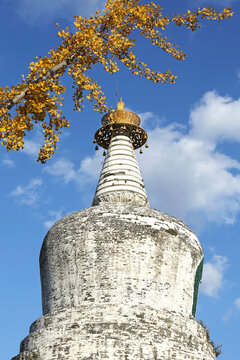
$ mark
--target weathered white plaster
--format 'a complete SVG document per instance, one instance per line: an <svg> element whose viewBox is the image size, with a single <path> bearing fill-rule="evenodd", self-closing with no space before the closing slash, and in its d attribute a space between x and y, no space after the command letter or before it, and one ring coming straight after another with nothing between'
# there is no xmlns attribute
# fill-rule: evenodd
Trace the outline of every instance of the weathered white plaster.
<svg viewBox="0 0 240 360"><path fill-rule="evenodd" d="M150 306L159 310L163 308L189 315L192 309L195 271L203 256L201 247L196 237L184 224L173 218L149 209L116 205L103 205L81 211L64 218L59 222L48 232L42 248L40 260L42 279L43 301L43 314L54 311L61 307L78 306L86 303L98 302L138 304Z"/></svg>
<svg viewBox="0 0 240 360"><path fill-rule="evenodd" d="M27 360L31 359L38 360L87 360L107 359L112 360L124 359L135 360L173 360L215 360L212 348L207 339L206 330L192 318L164 310L159 312L148 307L116 305L94 305L90 306L83 306L73 309L63 309L55 313L43 316L31 325L29 336L24 339L21 344L21 354L13 360Z"/></svg>
<svg viewBox="0 0 240 360"><path fill-rule="evenodd" d="M41 252L40 260L43 309L44 316L37 320L31 327L29 336L21 343L20 355L13 360L32 360L36 354L36 360L53 360L57 359L72 360L107 360L173 360L215 360L214 352L206 337L206 331L191 317L195 271L203 256L202 249L196 236L181 222L175 218L148 208L130 205L102 204L67 216L56 223L46 235Z"/></svg>

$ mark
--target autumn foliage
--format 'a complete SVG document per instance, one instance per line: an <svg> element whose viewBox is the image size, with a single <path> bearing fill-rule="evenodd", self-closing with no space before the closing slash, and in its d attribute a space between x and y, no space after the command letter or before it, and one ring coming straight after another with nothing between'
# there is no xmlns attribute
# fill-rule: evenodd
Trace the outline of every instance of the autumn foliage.
<svg viewBox="0 0 240 360"><path fill-rule="evenodd" d="M74 109L80 111L83 107L84 98L94 102L94 109L100 112L105 112L109 111L104 94L99 84L92 78L87 75L93 66L100 63L108 73L113 74L119 70L118 63L122 63L134 74L145 77L153 82L174 83L176 78L169 70L161 72L152 70L143 62L135 57L134 51L135 41L132 33L137 30L154 45L177 60L184 60L186 56L178 46L170 41L165 34L169 25L183 26L193 31L199 28L201 20L205 19L218 21L232 17L233 13L230 8L218 12L211 8L198 9L194 12L188 11L184 14L175 14L171 17L165 16L162 7L152 2L147 3L140 0L108 0L102 13L97 12L89 18L78 16L74 17L75 33L70 33L68 28L59 31L58 35L61 40L61 45L51 50L46 57L36 57L34 61L30 63L29 72L26 78L22 75L22 81L15 86L0 88L0 142L8 150L19 150L24 147L24 138L29 131L33 129L35 124L39 124L44 134L45 141L39 152L38 161L44 162L51 157L57 147L59 136L63 127L68 127L69 123L63 114L61 109L66 89L60 82L62 76L65 72L72 77L74 92L73 98L74 102ZM15 106L15 110L10 111Z"/></svg>

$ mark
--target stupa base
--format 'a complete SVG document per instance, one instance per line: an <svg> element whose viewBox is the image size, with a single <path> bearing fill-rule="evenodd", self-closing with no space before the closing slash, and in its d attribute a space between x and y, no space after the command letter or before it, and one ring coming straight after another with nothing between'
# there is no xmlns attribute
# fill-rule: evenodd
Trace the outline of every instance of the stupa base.
<svg viewBox="0 0 240 360"><path fill-rule="evenodd" d="M30 328L30 334L22 342L20 348L20 354L11 360L108 360L188 360L216 360L215 351L207 339L206 330L193 318L165 310L160 311L140 306L120 306L110 304L96 305L89 304L78 308L66 309L54 314L48 314L35 321Z"/></svg>

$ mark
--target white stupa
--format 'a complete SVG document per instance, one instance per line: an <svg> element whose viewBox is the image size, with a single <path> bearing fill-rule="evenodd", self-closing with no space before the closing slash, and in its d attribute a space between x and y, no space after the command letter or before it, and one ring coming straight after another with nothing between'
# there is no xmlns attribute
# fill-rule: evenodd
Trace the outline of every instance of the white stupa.
<svg viewBox="0 0 240 360"><path fill-rule="evenodd" d="M114 113L105 115L102 120L102 126L95 135L94 142L108 151L107 152L93 201L93 206L69 215L58 221L48 232L43 242L40 257L43 315L31 325L29 335L22 341L19 354L12 360L215 360L216 352L212 346L205 328L194 319L203 259L203 252L197 237L187 226L177 219L150 208L140 171L133 150L146 145L147 135L140 126L140 118L135 114L125 110L122 100Z"/></svg>

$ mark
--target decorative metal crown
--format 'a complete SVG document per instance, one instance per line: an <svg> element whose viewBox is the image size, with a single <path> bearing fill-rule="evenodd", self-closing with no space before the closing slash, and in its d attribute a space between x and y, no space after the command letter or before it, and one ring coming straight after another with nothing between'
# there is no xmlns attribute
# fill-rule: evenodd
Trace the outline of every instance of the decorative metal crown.
<svg viewBox="0 0 240 360"><path fill-rule="evenodd" d="M132 144L134 149L138 149L146 143L147 139L147 135L145 131L139 126L141 121L138 115L130 111L124 110L124 104L122 100L117 104L117 110L114 111L103 116L101 123L102 123L102 126L95 134L94 142L105 149L109 147L113 135L126 135L132 140Z"/></svg>

